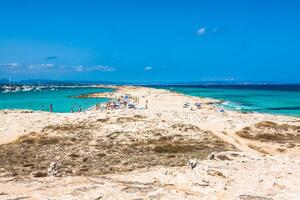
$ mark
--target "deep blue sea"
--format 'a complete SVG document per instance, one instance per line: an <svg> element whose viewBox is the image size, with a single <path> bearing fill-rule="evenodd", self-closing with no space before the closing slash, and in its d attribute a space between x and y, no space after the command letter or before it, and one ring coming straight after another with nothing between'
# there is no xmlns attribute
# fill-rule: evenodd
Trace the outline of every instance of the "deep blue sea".
<svg viewBox="0 0 300 200"><path fill-rule="evenodd" d="M237 110L241 111L252 112L259 112L276 114L294 116L300 117L300 85L250 85L212 86L205 86L160 86L159 87L171 90L182 93L188 95L200 97L208 97L221 100L224 102L220 105L227 109Z"/></svg>
<svg viewBox="0 0 300 200"><path fill-rule="evenodd" d="M27 109L34 110L49 111L50 104L54 105L53 106L53 112L64 113L71 112L71 108L75 113L80 109L85 110L97 104L98 103L102 103L108 100L104 98L71 98L83 94L97 93L114 91L112 89L108 89L88 87L79 87L77 88L56 88L55 90L47 89L43 89L40 91L24 91L4 93L0 92L0 109Z"/></svg>

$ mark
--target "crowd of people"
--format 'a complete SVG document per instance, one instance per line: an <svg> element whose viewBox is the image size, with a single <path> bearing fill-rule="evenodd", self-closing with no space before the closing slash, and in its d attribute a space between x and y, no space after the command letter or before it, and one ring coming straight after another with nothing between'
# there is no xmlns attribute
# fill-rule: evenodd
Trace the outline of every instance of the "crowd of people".
<svg viewBox="0 0 300 200"><path fill-rule="evenodd" d="M108 110L125 109L125 108L132 109L136 109L139 102L139 98L128 95L123 95L116 98L112 99L106 103L104 104L97 104L96 106L96 110L101 110L105 109Z"/></svg>

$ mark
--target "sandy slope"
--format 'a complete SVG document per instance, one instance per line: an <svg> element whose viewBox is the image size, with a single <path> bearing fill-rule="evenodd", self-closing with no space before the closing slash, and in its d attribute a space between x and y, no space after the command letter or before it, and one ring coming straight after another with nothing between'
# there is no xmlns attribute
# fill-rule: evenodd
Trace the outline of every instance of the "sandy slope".
<svg viewBox="0 0 300 200"><path fill-rule="evenodd" d="M248 147L249 142L255 144L253 145L265 146L269 153L277 154L276 150L279 145L271 145L271 146L254 141L250 141L242 138L236 135L235 132L238 131L247 126L252 126L261 121L270 121L282 124L286 123L296 125L300 125L300 119L292 117L280 116L267 114L253 113L246 114L233 111L227 111L223 114L216 106L210 104L218 102L216 100L192 97L164 90L149 88L123 87L118 93L112 95L117 96L120 94L130 94L140 98L140 106L145 108L146 100L148 100L148 110L141 112L149 115L158 114L160 114L168 119L173 119L174 121L183 122L196 125L202 129L211 131L216 135L225 141L230 143L242 151L253 153L257 153L258 152ZM194 107L192 111L190 108L183 108L184 102L188 102L192 104L199 102L203 103L202 109L198 110ZM297 154L298 151L291 150L287 153L293 153ZM102 96L102 94L98 95L91 95L94 96Z"/></svg>
<svg viewBox="0 0 300 200"><path fill-rule="evenodd" d="M93 177L48 177L44 178L4 177L0 178L0 199L13 199L18 196L27 199L71 199L183 199L254 199L249 195L275 199L297 199L299 195L300 166L299 147L298 141L291 141L287 142L254 140L239 136L235 133L246 127L254 127L258 123L264 121L271 121L280 124L288 124L296 127L300 125L298 118L261 114L248 114L231 111L221 112L214 104L216 100L191 97L163 90L140 87L120 87L117 93L109 94L95 94L91 96L117 97L122 94L128 94L139 98L138 110L91 111L71 114L53 114L42 112L6 111L0 111L0 144L8 145L20 136L36 132L46 134L68 134L68 132L43 131L46 126L58 127L66 125L75 125L86 124L90 126L103 119L109 119L110 123L105 122L89 129L93 137L105 141L109 134L123 131L127 134L113 138L115 143L134 140L139 141L149 140L148 136L141 134L148 130L161 129L166 130L166 136L172 136L180 134L187 138L195 140L200 136L201 132L177 132L169 128L176 124L183 124L198 127L202 130L209 131L226 142L233 145L239 150L248 154L238 154L234 156L229 153L225 154L228 159L204 160L200 161L197 167L193 171L186 163L186 167L157 166L145 169ZM183 108L185 102L193 103L202 102L202 109L190 108ZM128 119L134 116L144 116L146 119L130 122L117 122L121 118ZM184 154L187 163L190 156ZM148 101L148 109L144 109L147 101ZM5 174L5 170L0 168L0 172ZM262 153L271 154L263 157ZM294 142L291 147L290 142Z"/></svg>
<svg viewBox="0 0 300 200"><path fill-rule="evenodd" d="M300 193L299 189L300 169L300 164L299 159L288 157L269 156L265 157L256 157L241 153L236 153L237 157L233 157L227 152L227 157L234 160L210 160L200 161L198 166L193 170L189 167L179 167L169 168L159 167L148 170L137 170L133 172L119 175L110 175L98 177L78 177L56 178L51 177L42 179L22 180L1 179L0 190L8 193L11 199L18 197L21 199L28 197L31 199L69 199L172 199L256 199L287 199L299 199ZM0 197L0 199L7 199L7 196Z"/></svg>

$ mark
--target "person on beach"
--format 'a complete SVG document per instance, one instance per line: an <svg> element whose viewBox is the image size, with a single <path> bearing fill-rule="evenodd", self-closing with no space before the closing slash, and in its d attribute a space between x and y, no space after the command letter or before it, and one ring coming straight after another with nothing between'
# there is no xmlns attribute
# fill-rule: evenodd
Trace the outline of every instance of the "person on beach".
<svg viewBox="0 0 300 200"><path fill-rule="evenodd" d="M145 108L148 109L148 100L146 100L146 103Z"/></svg>

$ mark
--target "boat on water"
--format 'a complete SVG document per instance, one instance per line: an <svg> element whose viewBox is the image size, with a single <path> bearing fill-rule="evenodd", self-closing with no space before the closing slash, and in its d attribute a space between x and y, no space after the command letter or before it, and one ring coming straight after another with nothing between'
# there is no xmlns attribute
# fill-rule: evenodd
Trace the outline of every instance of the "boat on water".
<svg viewBox="0 0 300 200"><path fill-rule="evenodd" d="M5 85L1 88L4 90L10 90L11 88L11 86L7 86Z"/></svg>
<svg viewBox="0 0 300 200"><path fill-rule="evenodd" d="M6 93L11 92L11 88L7 87L8 86L3 86L3 90L2 93Z"/></svg>
<svg viewBox="0 0 300 200"><path fill-rule="evenodd" d="M12 92L18 92L22 90L21 87L17 86L12 88Z"/></svg>
<svg viewBox="0 0 300 200"><path fill-rule="evenodd" d="M15 92L21 91L21 88L18 86L3 86L2 89L5 90L1 93Z"/></svg>
<svg viewBox="0 0 300 200"><path fill-rule="evenodd" d="M10 76L9 78L9 83L8 87L7 85L5 85L1 88L3 89L2 93L16 92L23 91L24 88L20 86L16 85L14 85L14 83L12 79L11 78Z"/></svg>
<svg viewBox="0 0 300 200"><path fill-rule="evenodd" d="M41 86L37 86L36 88L35 86L35 91L41 91L42 89L42 87Z"/></svg>
<svg viewBox="0 0 300 200"><path fill-rule="evenodd" d="M30 91L34 89L34 87L33 86L29 86L23 85L22 87L22 91Z"/></svg>
<svg viewBox="0 0 300 200"><path fill-rule="evenodd" d="M30 91L34 89L34 86L24 86L26 85L22 86L6 86L6 85L1 88L3 89L2 93L16 92L25 91Z"/></svg>

